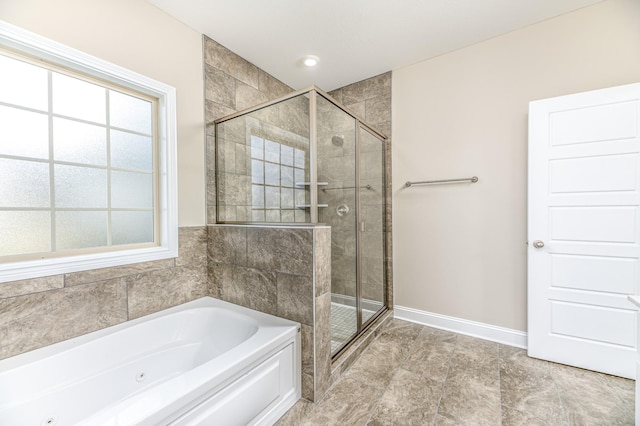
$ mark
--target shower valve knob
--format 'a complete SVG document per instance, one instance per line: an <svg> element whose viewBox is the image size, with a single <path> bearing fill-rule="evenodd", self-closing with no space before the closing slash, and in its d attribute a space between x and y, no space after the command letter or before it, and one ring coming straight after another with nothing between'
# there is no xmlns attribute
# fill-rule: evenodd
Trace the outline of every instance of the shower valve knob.
<svg viewBox="0 0 640 426"><path fill-rule="evenodd" d="M343 204L344 205L339 205L336 209L336 213L341 217L348 213L349 213L350 210L348 206Z"/></svg>

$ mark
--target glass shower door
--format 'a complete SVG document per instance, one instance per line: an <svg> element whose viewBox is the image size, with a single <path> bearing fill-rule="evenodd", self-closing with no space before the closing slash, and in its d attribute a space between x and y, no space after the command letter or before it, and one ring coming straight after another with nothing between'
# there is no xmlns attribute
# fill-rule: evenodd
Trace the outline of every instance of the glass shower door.
<svg viewBox="0 0 640 426"><path fill-rule="evenodd" d="M385 145L383 140L365 128L361 126L359 130L360 147L359 164L360 175L359 194L360 269L360 299L363 326L385 306L385 206L385 174L384 153Z"/></svg>
<svg viewBox="0 0 640 426"><path fill-rule="evenodd" d="M317 132L318 214L318 222L331 226L331 304L332 354L336 353L357 335L359 331L357 309L357 232L356 141L356 120L325 98L317 96Z"/></svg>

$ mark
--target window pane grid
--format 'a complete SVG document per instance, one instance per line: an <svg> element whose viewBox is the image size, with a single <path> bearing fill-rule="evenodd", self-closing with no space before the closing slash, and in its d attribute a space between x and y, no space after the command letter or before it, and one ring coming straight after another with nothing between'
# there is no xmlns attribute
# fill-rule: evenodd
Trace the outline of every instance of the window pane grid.
<svg viewBox="0 0 640 426"><path fill-rule="evenodd" d="M304 176L304 151L286 145L253 135L251 139L252 183L252 220L256 221L277 222L295 222L295 211L299 209L296 202L296 192L305 190L295 185L295 176Z"/></svg>
<svg viewBox="0 0 640 426"><path fill-rule="evenodd" d="M27 164L48 164L49 207L18 204L8 206L0 198L0 214L33 213L46 214L49 218L48 228L50 243L49 252L97 247L107 249L115 244L155 243L156 168L154 133L156 106L146 95L139 96L115 90L111 86L75 76L62 74L54 70L0 54L0 60L18 62L25 66L45 71L46 75L46 109L18 103L14 98L0 100L0 106L17 114L36 114L47 119L47 140L48 156L41 148L36 152L25 150L9 150L11 135L19 134L19 128L6 136L6 147L0 142L0 159L21 161ZM117 111L119 126L111 126L111 115L114 110L110 102L111 95L119 97L119 105L147 115L133 118L128 110ZM112 166L111 136L117 131L122 141L119 147L120 161L117 168ZM113 171L118 175L120 184L119 207L113 209ZM24 249L2 255L17 255L42 252L43 245L35 244L32 250ZM113 241L114 231L112 213L118 213L120 227L118 241ZM128 145L138 142L133 161L126 161ZM60 90L66 86L82 87L86 92L67 93ZM93 148L94 154L89 153L89 157L74 145ZM92 131L94 136L79 135L78 129ZM126 179L133 179L134 194L128 194L130 184ZM10 188L16 194L24 189L20 186ZM92 104L92 109L84 111L85 103L78 100ZM139 203L139 199L144 205L124 205L128 203ZM101 181L105 185L101 188L94 185ZM136 226L130 224L131 220L139 220ZM33 228L27 227L24 232L31 232ZM104 140L99 134L104 130ZM104 207L94 204L104 202ZM126 236L137 232L138 236Z"/></svg>

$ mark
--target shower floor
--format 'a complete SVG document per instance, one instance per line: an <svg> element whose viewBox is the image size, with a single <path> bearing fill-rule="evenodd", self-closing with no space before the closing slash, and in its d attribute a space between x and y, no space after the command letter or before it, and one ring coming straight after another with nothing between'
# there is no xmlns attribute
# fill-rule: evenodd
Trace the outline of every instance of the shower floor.
<svg viewBox="0 0 640 426"><path fill-rule="evenodd" d="M350 340L357 331L356 325L357 317L357 312L355 307L335 302L331 302L331 330L332 332L331 347L332 354L334 354ZM364 322L376 312L371 310L363 309L362 313Z"/></svg>

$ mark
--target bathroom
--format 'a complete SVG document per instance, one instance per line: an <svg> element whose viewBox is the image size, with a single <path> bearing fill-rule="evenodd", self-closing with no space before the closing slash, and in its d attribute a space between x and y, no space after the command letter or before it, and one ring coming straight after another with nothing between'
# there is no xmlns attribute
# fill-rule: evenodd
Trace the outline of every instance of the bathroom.
<svg viewBox="0 0 640 426"><path fill-rule="evenodd" d="M394 290L387 301L397 317L435 323L439 317L472 324L476 335L495 330L503 341L521 347L526 343L527 317L527 198L527 104L532 100L636 82L640 71L636 1L608 0L415 64L370 75L331 90L331 95L389 138L392 185L387 194L393 197L393 245L389 247L388 286ZM207 295L218 295L217 267L235 256L229 249L229 241L212 237L218 231L212 209L205 158L207 140L215 132L211 121L290 93L291 89L212 39L204 39L195 31L145 1L6 1L0 3L0 19L171 85L177 89L179 257L105 269L69 273L0 284L0 354L3 358L133 319ZM405 181L463 177L477 174L480 182L470 185L403 188ZM235 270L259 280L270 267L258 268L255 262L249 271ZM270 280L264 289L277 300L278 283ZM245 239L259 238L246 231Z"/></svg>

